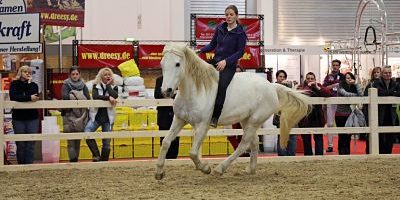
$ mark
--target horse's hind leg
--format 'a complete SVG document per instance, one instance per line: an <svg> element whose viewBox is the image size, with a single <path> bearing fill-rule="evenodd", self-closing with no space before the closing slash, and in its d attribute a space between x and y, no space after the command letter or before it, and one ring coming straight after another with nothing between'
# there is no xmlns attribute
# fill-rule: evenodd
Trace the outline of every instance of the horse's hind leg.
<svg viewBox="0 0 400 200"><path fill-rule="evenodd" d="M213 173L217 175L222 175L233 161L247 150L256 136L256 132L254 131L258 130L252 125L249 126L246 122L242 122L242 126L244 127L244 133L241 141L238 147L235 151L233 151L235 152L222 162L214 169Z"/></svg>
<svg viewBox="0 0 400 200"><path fill-rule="evenodd" d="M190 151L190 157L194 163L197 169L201 170L202 172L206 174L210 174L211 173L211 169L209 165L206 163L202 163L199 157L199 151L204 139L207 134L208 128L209 130L208 124L204 123L203 124L197 125L195 127L195 133L192 147Z"/></svg>
<svg viewBox="0 0 400 200"><path fill-rule="evenodd" d="M247 170L248 173L251 174L255 174L256 170L257 163L257 159L259 148L259 139L257 134L252 134L253 138L251 139L250 146L251 151L250 156L250 164L248 169Z"/></svg>
<svg viewBox="0 0 400 200"><path fill-rule="evenodd" d="M186 123L185 121L181 119L174 116L174 118L170 129L169 132L163 140L160 152L157 163L157 170L155 176L156 180L160 180L164 177L165 173L164 170L165 158L172 141L174 140L180 131Z"/></svg>

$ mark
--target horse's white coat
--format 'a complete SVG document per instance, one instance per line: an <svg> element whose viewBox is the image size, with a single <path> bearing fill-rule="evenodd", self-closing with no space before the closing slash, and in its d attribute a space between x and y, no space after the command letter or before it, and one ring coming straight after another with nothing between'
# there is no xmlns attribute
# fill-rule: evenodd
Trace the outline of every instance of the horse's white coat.
<svg viewBox="0 0 400 200"><path fill-rule="evenodd" d="M213 67L202 60L189 48L185 45L174 43L170 43L165 46L164 51L164 56L161 62L163 73L163 77L162 92L168 96L172 96L178 88L178 92L173 105L175 114L171 128L169 133L163 141L160 154L158 159L156 177L158 179L162 179L164 175L164 169L165 157L171 142L177 135L185 124L189 123L193 126L195 133L192 147L190 151L190 156L198 169L205 173L210 173L211 169L207 163L202 163L199 158L199 149L208 131L216 96L218 76L218 72ZM285 147L287 143L288 134L293 125L305 116L309 107L306 96L278 84L273 84L253 73L236 73L227 90L225 102L219 122L220 125L228 125L240 122L244 131L243 138L236 151L223 162L214 169L214 174L222 174L233 161L248 149L251 151L249 173L255 173L257 155L258 151L258 138L255 131L274 113L281 111L281 146Z"/></svg>

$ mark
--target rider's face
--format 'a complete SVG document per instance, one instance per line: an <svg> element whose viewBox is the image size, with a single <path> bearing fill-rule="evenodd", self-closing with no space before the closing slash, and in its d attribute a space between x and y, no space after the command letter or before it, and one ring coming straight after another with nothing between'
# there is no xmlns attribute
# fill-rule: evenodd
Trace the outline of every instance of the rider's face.
<svg viewBox="0 0 400 200"><path fill-rule="evenodd" d="M277 74L279 75L275 78L277 79L276 82L280 83L286 80L286 77L284 73L279 73L281 74Z"/></svg>

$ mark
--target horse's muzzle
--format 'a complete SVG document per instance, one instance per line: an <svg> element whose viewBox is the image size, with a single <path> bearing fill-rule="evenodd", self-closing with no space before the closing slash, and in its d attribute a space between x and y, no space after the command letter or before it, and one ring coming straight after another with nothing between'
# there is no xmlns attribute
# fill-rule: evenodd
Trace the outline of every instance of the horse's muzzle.
<svg viewBox="0 0 400 200"><path fill-rule="evenodd" d="M176 90L174 90L171 88L167 88L167 90L163 92L162 93L164 97L170 98L174 99L176 95Z"/></svg>
<svg viewBox="0 0 400 200"><path fill-rule="evenodd" d="M172 88L166 88L168 89L164 92L163 93L164 96L170 98L172 98L174 94Z"/></svg>

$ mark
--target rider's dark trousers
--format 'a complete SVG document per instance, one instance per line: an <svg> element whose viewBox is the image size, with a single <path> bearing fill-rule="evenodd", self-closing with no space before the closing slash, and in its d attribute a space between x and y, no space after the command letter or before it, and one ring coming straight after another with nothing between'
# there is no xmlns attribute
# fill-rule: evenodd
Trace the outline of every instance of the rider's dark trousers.
<svg viewBox="0 0 400 200"><path fill-rule="evenodd" d="M218 89L216 98L215 105L212 117L217 119L220 117L223 107L225 100L227 87L228 87L236 71L236 64L235 66L231 66L227 65L224 70L219 72L219 76ZM213 64L215 67L216 65L215 61L214 63L210 63Z"/></svg>

